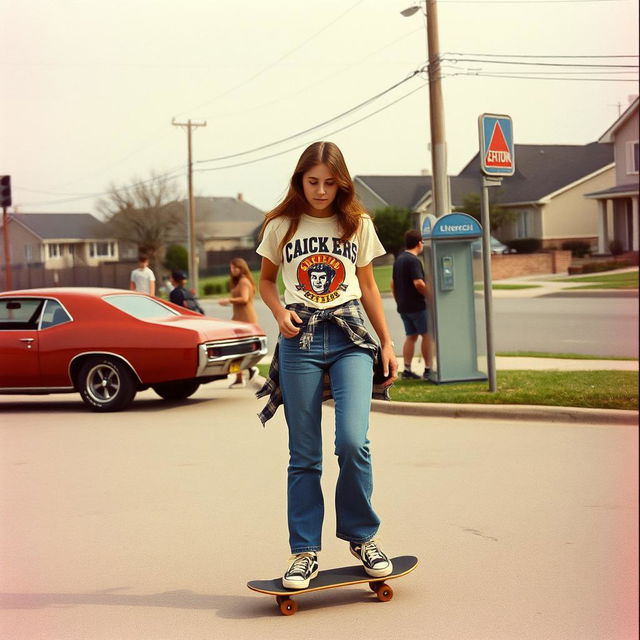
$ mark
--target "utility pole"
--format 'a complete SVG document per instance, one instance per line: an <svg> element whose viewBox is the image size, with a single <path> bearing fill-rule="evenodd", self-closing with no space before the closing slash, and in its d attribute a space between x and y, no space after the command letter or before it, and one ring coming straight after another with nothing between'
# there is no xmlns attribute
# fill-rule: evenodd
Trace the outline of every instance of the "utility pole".
<svg viewBox="0 0 640 640"><path fill-rule="evenodd" d="M171 124L174 126L186 127L187 131L188 151L188 234L189 256L189 275L191 287L195 290L195 294L198 295L199 277L199 258L197 248L195 225L195 205L193 189L192 150L192 128L206 126L206 121L196 122L190 119L186 122L176 122L174 117Z"/></svg>
<svg viewBox="0 0 640 640"><path fill-rule="evenodd" d="M432 167L433 172L432 183L432 189L434 208L434 214L438 217L450 213L447 168L447 156L444 120L444 105L441 82L440 51L436 0L427 0L427 35L429 63L428 68Z"/></svg>
<svg viewBox="0 0 640 640"><path fill-rule="evenodd" d="M441 82L440 51L436 0L426 0L425 11L427 39L430 122L432 173L432 191L433 213L437 217L450 213L449 191L447 171L447 161L444 118L444 105ZM415 5L402 11L401 14L406 17L411 16L419 10L419 6Z"/></svg>

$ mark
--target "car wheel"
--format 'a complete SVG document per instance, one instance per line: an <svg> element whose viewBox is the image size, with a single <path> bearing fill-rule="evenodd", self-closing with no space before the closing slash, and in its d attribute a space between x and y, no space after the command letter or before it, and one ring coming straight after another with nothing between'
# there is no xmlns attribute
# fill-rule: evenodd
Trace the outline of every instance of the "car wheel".
<svg viewBox="0 0 640 640"><path fill-rule="evenodd" d="M118 360L107 356L102 358L94 358L87 361L81 366L78 377L78 388L83 400L92 410L102 412L109 412L122 410L132 402L136 393L136 386L134 378L127 366Z"/></svg>
<svg viewBox="0 0 640 640"><path fill-rule="evenodd" d="M198 381L192 380L184 380L153 385L152 388L158 395L167 400L182 400L191 396L199 388L200 384Z"/></svg>

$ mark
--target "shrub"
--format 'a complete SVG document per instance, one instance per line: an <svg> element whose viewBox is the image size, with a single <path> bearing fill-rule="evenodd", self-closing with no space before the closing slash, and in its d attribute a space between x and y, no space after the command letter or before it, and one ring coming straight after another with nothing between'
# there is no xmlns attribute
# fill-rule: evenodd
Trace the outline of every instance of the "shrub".
<svg viewBox="0 0 640 640"><path fill-rule="evenodd" d="M632 265L631 261L619 260L609 260L611 261L597 262L589 262L582 265L582 273L595 273L617 269L624 268Z"/></svg>
<svg viewBox="0 0 640 640"><path fill-rule="evenodd" d="M515 239L511 240L506 243L510 248L515 250L517 253L528 254L538 252L542 247L542 241L538 238L523 238L519 239Z"/></svg>
<svg viewBox="0 0 640 640"><path fill-rule="evenodd" d="M562 250L571 250L573 258L574 257L582 258L586 255L590 254L591 250L590 243L583 241L574 240L570 241L566 241L562 243Z"/></svg>
<svg viewBox="0 0 640 640"><path fill-rule="evenodd" d="M613 256L617 256L622 254L624 253L624 249L621 242L617 240L612 240L609 244L609 248L610 252Z"/></svg>

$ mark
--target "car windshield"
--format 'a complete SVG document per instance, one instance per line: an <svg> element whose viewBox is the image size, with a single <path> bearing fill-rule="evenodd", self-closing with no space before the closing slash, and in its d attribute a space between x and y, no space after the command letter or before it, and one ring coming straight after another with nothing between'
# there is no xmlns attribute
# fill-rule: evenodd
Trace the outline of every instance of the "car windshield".
<svg viewBox="0 0 640 640"><path fill-rule="evenodd" d="M107 302L115 307L136 318L142 320L152 318L156 318L176 316L180 314L161 303L150 298L140 295L128 295L110 295L102 298Z"/></svg>

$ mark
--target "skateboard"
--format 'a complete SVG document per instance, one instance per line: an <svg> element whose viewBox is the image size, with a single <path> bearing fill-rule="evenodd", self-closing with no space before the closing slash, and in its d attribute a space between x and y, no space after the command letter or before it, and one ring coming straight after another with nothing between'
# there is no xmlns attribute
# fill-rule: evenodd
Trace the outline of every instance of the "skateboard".
<svg viewBox="0 0 640 640"><path fill-rule="evenodd" d="M310 586L305 589L291 590L282 586L282 577L270 580L252 580L247 583L248 588L257 592L276 596L277 605L282 615L289 616L295 614L298 609L297 603L291 597L296 595L350 585L368 583L370 589L374 592L380 601L386 602L392 599L393 591L386 581L406 575L415 569L418 564L418 559L413 556L400 556L391 559L393 566L393 572L387 576L378 578L367 575L362 564L319 571L318 576L310 582Z"/></svg>

